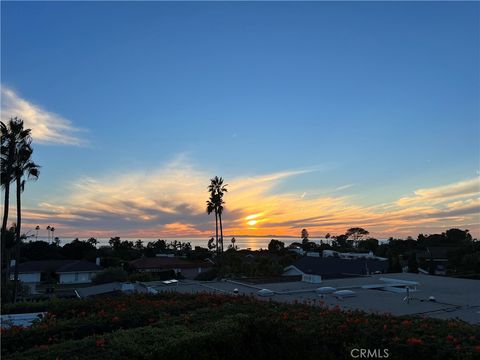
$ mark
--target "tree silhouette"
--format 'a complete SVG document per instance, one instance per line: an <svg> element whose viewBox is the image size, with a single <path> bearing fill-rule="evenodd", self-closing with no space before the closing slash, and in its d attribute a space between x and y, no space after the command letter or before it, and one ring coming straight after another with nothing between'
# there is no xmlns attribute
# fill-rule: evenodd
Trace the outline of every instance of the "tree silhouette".
<svg viewBox="0 0 480 360"><path fill-rule="evenodd" d="M301 233L302 243L304 244L308 242L309 234L307 230L308 229L302 229Z"/></svg>
<svg viewBox="0 0 480 360"><path fill-rule="evenodd" d="M8 123L0 122L1 142L1 186L5 193L4 200L4 209L1 232L1 251L2 261L4 260L5 254L5 248L7 233L7 226L9 213L10 187L11 183L15 181L15 161L18 154L18 149L22 144L29 143L31 129L24 129L22 120L15 117L10 119ZM3 277L5 285L7 278Z"/></svg>
<svg viewBox="0 0 480 360"><path fill-rule="evenodd" d="M37 242L38 240L38 231L40 230L40 226L38 224L35 229L36 231L36 235L35 233L36 239Z"/></svg>
<svg viewBox="0 0 480 360"><path fill-rule="evenodd" d="M358 227L356 227L348 229L345 235L346 235L349 237L353 236L354 241L356 242L358 238L360 238L365 235L368 235L369 233L368 231L362 228Z"/></svg>
<svg viewBox="0 0 480 360"><path fill-rule="evenodd" d="M222 216L224 208L223 206L225 203L223 199L224 194L228 191L226 187L228 185L223 183L223 178L216 176L210 180L210 185L208 186L208 190L210 194L210 197L207 201L207 213L210 214L213 212L215 213L216 225L216 246L217 254L219 251L219 242L221 247L221 251L223 252L223 227ZM218 225L220 225L220 241L218 238Z"/></svg>
<svg viewBox="0 0 480 360"><path fill-rule="evenodd" d="M27 132L26 136L22 137L22 141L16 144L13 165L13 173L16 184L16 208L17 212L16 233L15 267L14 278L13 301L16 302L18 287L18 270L20 254L21 236L21 224L22 220L21 211L21 194L24 190L26 182L26 179L38 179L40 166L32 161L33 148L31 146L30 128L26 130L22 130L22 132ZM20 121L21 128L23 129L23 121Z"/></svg>

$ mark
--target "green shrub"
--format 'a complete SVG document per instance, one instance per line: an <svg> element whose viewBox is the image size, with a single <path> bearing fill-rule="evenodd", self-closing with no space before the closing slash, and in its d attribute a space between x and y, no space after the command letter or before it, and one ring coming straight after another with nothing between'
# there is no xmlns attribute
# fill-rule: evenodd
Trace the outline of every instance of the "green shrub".
<svg viewBox="0 0 480 360"><path fill-rule="evenodd" d="M127 281L128 275L126 271L119 267L115 268L108 268L97 274L91 281L95 284L100 284L114 282L122 282Z"/></svg>
<svg viewBox="0 0 480 360"><path fill-rule="evenodd" d="M171 292L154 295L137 295L79 300L59 300L33 304L20 303L9 307L9 310L31 309L34 305L49 312L47 318L29 328L15 328L2 331L2 358L9 360L30 359L34 360L59 359L88 360L123 359L197 359L201 360L220 359L286 359L350 359L350 350L354 348L386 348L390 350L389 359L407 359L417 357L428 359L474 359L480 352L480 327L453 320L441 320L412 316L396 317L388 315L370 314L359 311L342 311L337 308L328 308L320 304L288 304L257 300L253 297L206 294L180 294Z"/></svg>
<svg viewBox="0 0 480 360"><path fill-rule="evenodd" d="M153 277L151 273L147 272L140 272L138 273L134 273L128 276L128 280L131 282L137 282L135 281L142 282L148 282L153 280Z"/></svg>
<svg viewBox="0 0 480 360"><path fill-rule="evenodd" d="M211 281L216 279L218 275L218 269L214 268L211 269L200 273L195 277L195 280L202 281Z"/></svg>

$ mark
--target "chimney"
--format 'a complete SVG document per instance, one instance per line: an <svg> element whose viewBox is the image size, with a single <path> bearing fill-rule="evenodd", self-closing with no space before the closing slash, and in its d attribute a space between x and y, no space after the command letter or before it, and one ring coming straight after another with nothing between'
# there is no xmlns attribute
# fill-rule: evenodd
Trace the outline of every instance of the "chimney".
<svg viewBox="0 0 480 360"><path fill-rule="evenodd" d="M15 258L14 260L13 258L10 262L10 266L13 267L15 266L16 262Z"/></svg>
<svg viewBox="0 0 480 360"><path fill-rule="evenodd" d="M97 266L101 266L101 261L100 257L97 257L96 260L96 264Z"/></svg>

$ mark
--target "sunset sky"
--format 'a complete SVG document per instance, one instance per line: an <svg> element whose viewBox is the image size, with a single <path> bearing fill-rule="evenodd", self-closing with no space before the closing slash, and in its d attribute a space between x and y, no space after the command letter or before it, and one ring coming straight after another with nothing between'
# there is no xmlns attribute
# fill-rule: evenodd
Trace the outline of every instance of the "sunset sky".
<svg viewBox="0 0 480 360"><path fill-rule="evenodd" d="M228 184L224 228L227 235L298 235L305 226L312 236L343 233L348 227L361 226L380 238L440 232L452 227L466 228L480 238L480 88L480 4L476 2L340 2L336 3L318 2L192 2L2 2L1 68L2 122L13 116L21 117L32 130L34 141L34 160L42 166L40 180L28 183L24 196L24 230L53 224L59 237L116 236L143 237L211 237L215 219L204 212L209 178L222 175Z"/></svg>

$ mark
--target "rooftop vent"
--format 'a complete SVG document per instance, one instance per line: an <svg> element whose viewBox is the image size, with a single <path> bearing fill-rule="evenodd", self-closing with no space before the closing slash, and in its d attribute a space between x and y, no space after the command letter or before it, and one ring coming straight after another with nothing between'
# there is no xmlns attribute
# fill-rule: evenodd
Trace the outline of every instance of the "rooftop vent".
<svg viewBox="0 0 480 360"><path fill-rule="evenodd" d="M266 289L262 289L258 291L257 294L259 296L265 297L269 297L274 295L273 291Z"/></svg>
<svg viewBox="0 0 480 360"><path fill-rule="evenodd" d="M330 294L335 292L336 290L336 288L330 287L320 287L315 290L317 294Z"/></svg>
<svg viewBox="0 0 480 360"><path fill-rule="evenodd" d="M351 297L355 297L356 295L356 293L350 290L338 290L340 291L336 291L332 294L334 295L338 298L341 299Z"/></svg>

